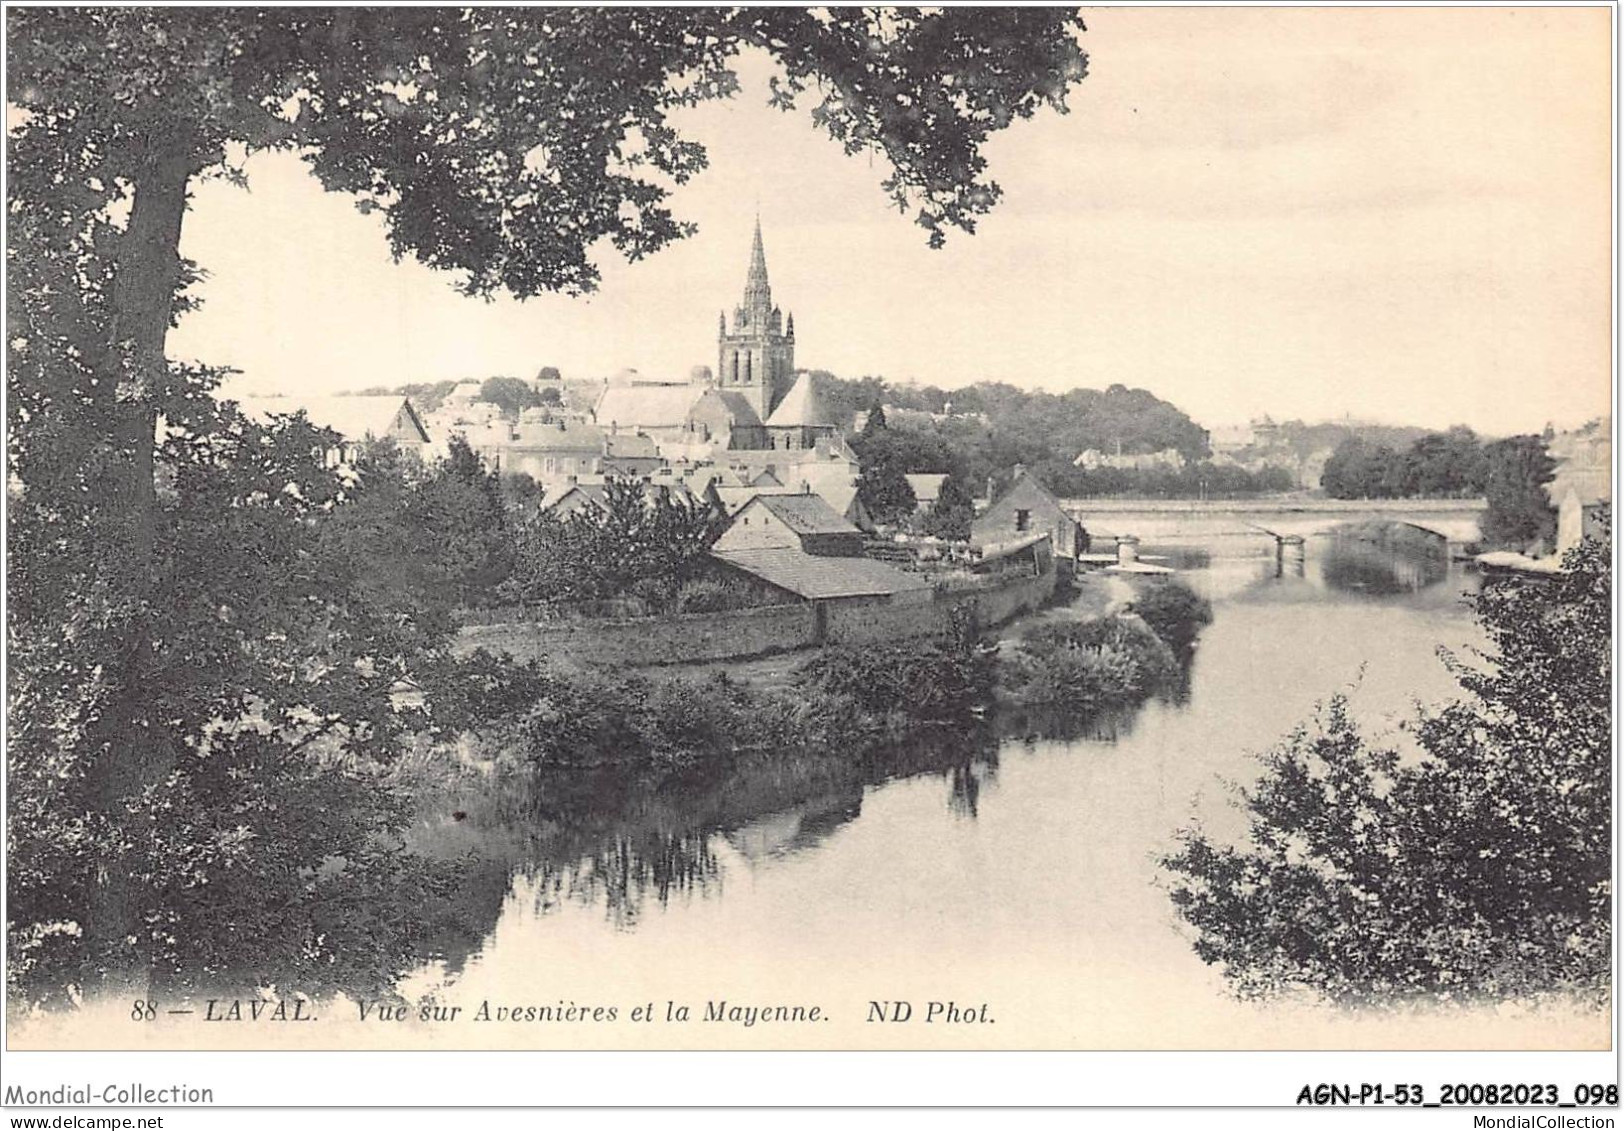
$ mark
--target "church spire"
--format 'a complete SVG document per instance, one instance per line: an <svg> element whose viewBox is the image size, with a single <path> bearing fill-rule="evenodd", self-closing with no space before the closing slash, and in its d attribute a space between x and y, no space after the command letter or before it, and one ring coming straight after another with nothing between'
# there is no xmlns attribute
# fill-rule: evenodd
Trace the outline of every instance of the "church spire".
<svg viewBox="0 0 1624 1131"><path fill-rule="evenodd" d="M756 219L750 263L742 304L748 310L770 311L772 307L770 287L768 280L759 214Z"/></svg>

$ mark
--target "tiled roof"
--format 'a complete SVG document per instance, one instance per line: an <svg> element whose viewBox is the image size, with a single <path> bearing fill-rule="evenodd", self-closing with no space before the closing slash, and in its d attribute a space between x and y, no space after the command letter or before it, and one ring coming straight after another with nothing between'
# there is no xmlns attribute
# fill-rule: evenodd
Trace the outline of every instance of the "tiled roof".
<svg viewBox="0 0 1624 1131"><path fill-rule="evenodd" d="M858 557L825 557L807 554L795 549L742 549L713 553L716 559L808 600L844 597L879 596L930 588L930 583L917 575L906 573L879 561Z"/></svg>
<svg viewBox="0 0 1624 1131"><path fill-rule="evenodd" d="M756 502L780 519L794 532L805 535L828 534L859 534L860 530L831 507L821 496L814 494L764 494L758 495Z"/></svg>
<svg viewBox="0 0 1624 1131"><path fill-rule="evenodd" d="M575 420L561 418L550 422L522 422L516 426L503 422L493 425L483 443L533 453L560 453L569 452L603 454L605 436L603 431L594 425Z"/></svg>
<svg viewBox="0 0 1624 1131"><path fill-rule="evenodd" d="M606 427L617 423L621 428L643 427L680 427L686 424L695 405L707 390L699 385L611 386L605 389L595 408L597 424Z"/></svg>
<svg viewBox="0 0 1624 1131"><path fill-rule="evenodd" d="M750 502L759 496L769 494L795 494L799 489L782 486L772 487L740 486L718 483L715 488L717 496L730 514L735 514Z"/></svg>
<svg viewBox="0 0 1624 1131"><path fill-rule="evenodd" d="M605 448L603 453L609 457L632 458L658 457L658 449L654 440L649 436L633 433L611 433L604 437Z"/></svg>

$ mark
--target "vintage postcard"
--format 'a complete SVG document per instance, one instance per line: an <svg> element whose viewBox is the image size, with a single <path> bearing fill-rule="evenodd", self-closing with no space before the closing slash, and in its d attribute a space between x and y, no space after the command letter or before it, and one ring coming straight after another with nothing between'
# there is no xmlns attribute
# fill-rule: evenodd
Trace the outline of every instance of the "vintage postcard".
<svg viewBox="0 0 1624 1131"><path fill-rule="evenodd" d="M1612 1045L1612 11L1611 7L42 7L7 7L6 1038L10 1050L1606 1050ZM1482 1079L1521 1103L1616 1104L1616 1083Z"/></svg>

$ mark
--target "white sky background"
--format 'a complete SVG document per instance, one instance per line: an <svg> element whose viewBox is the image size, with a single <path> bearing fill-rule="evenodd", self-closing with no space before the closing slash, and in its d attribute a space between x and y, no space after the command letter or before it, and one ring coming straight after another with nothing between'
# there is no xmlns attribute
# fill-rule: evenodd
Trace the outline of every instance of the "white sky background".
<svg viewBox="0 0 1624 1131"><path fill-rule="evenodd" d="M995 137L987 154L1006 195L974 236L951 232L945 250L928 250L924 231L891 209L878 186L887 171L881 159L848 158L805 117L767 109L764 61L744 60L738 98L685 112L675 121L710 150L711 167L673 197L678 217L698 222L699 234L633 266L604 250L601 292L587 299L479 300L457 296L449 277L389 256L380 218L360 215L346 196L324 193L293 154L264 155L249 163L250 192L214 180L196 186L182 250L209 270L202 307L171 335L171 354L240 367L236 392L312 394L415 381L529 374L550 363L570 377L602 376L629 365L647 376L683 377L694 364L715 364L716 313L738 302L758 198L775 301L796 316L798 366L953 386L988 378L1056 391L1118 382L1147 388L1213 427L1268 412L1277 419L1355 417L1439 427L1461 421L1493 435L1579 422L1606 411L1611 383L1609 10L1261 9L1102 9L1089 15L1090 76L1073 90L1071 115L1042 114Z"/></svg>

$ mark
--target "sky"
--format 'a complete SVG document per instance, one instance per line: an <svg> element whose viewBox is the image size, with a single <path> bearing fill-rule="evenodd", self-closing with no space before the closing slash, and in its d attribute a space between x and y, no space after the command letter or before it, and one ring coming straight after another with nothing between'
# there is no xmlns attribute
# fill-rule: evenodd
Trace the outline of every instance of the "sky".
<svg viewBox="0 0 1624 1131"><path fill-rule="evenodd" d="M1607 412L1611 387L1610 13L1609 9L1131 8L1088 11L1089 76L1071 91L1069 115L1043 112L994 136L985 153L1005 196L972 236L953 230L941 251L883 196L884 159L847 156L801 113L767 108L767 59L741 59L742 92L732 100L683 111L673 122L710 151L710 168L673 194L673 210L699 233L631 266L603 249L601 290L590 298L472 299L457 295L450 277L389 256L381 219L322 189L294 154L256 155L246 191L217 179L196 184L181 249L207 269L203 306L170 335L171 354L240 368L229 389L239 393L309 395L412 382L532 374L546 364L583 379L635 367L643 376L682 379L695 365L714 365L717 312L739 302L758 208L775 301L797 319L797 366L953 387L989 378L1054 392L1119 383L1149 389L1212 428L1271 414L1276 420L1354 418L1437 427L1463 422L1491 436L1575 424Z"/></svg>

